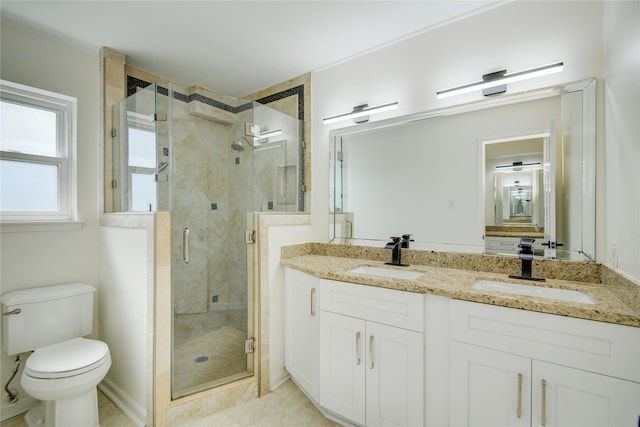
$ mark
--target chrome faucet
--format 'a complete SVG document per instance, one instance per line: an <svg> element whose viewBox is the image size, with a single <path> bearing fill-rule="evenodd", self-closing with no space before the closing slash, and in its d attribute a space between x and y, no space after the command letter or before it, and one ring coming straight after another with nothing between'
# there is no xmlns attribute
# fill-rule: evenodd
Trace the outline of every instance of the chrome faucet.
<svg viewBox="0 0 640 427"><path fill-rule="evenodd" d="M545 281L545 278L536 278L532 277L532 265L534 257L533 247L533 243L536 239L528 238L521 238L520 242L518 246L521 249L518 254L518 258L522 260L522 267L520 276L513 275L509 275L510 278L530 280L537 281Z"/></svg>
<svg viewBox="0 0 640 427"><path fill-rule="evenodd" d="M385 245L385 249L392 249L392 261L385 264L389 265L404 266L408 266L408 264L403 264L401 261L401 248L406 246L408 249L409 241L411 241L407 238L411 235L402 235L407 237L405 244L405 239L401 240L401 237L389 237L393 240L389 242Z"/></svg>

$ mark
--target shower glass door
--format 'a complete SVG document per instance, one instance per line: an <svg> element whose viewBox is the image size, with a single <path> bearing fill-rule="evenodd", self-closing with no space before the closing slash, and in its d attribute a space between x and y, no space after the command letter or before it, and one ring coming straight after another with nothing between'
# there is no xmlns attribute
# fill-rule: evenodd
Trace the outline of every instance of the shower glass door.
<svg viewBox="0 0 640 427"><path fill-rule="evenodd" d="M254 355L251 349L255 335L253 254L254 246L248 240L248 232L253 230L254 212L267 211L280 212L297 211L301 201L298 175L301 125L298 120L255 102L238 100L238 104L228 108L234 112L233 122L222 123L189 113L189 106L176 95L173 100L172 132L173 136L173 177L172 244L173 304L174 308L172 394L175 398L251 376L254 372ZM273 136L261 137L268 130Z"/></svg>
<svg viewBox="0 0 640 427"><path fill-rule="evenodd" d="M190 113L192 105L177 94L172 99L172 163L173 188L172 231L173 321L172 398L176 398L252 376L254 371L254 359L251 349L254 336L253 297L253 276L249 269L252 264L253 245L246 243L246 231L252 229L252 219L248 225L248 218L253 210L253 184L252 151L247 149L239 153L230 148L232 136L244 130L244 122L252 119L252 109L237 112L234 123L223 123ZM186 93L176 86L175 93Z"/></svg>

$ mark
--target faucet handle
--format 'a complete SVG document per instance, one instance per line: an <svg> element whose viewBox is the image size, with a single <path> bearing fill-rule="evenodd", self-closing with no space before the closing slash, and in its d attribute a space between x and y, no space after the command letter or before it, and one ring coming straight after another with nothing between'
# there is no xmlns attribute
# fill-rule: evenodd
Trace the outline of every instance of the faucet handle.
<svg viewBox="0 0 640 427"><path fill-rule="evenodd" d="M391 238L393 242L396 243L400 242L400 239L402 238L398 237L392 237L394 236L390 237L390 240Z"/></svg>
<svg viewBox="0 0 640 427"><path fill-rule="evenodd" d="M415 239L411 239L411 234L403 234L402 237L402 243L401 241L402 248L408 249L410 246L410 242L413 242L414 240Z"/></svg>
<svg viewBox="0 0 640 427"><path fill-rule="evenodd" d="M536 239L530 238L521 238L521 239L518 246L519 247L523 249L531 249L535 240Z"/></svg>

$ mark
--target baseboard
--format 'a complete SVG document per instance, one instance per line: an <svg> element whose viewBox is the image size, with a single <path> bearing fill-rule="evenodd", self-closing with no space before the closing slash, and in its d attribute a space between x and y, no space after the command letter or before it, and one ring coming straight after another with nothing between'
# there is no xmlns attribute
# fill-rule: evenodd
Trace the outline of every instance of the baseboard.
<svg viewBox="0 0 640 427"><path fill-rule="evenodd" d="M283 370L281 373L275 376L271 376L270 378L271 382L270 387L270 391L272 392L274 391L282 385L289 379L291 378L290 374L287 372Z"/></svg>
<svg viewBox="0 0 640 427"><path fill-rule="evenodd" d="M133 421L136 426L143 427L146 425L146 410L136 402L109 379L105 378L97 387L126 415Z"/></svg>

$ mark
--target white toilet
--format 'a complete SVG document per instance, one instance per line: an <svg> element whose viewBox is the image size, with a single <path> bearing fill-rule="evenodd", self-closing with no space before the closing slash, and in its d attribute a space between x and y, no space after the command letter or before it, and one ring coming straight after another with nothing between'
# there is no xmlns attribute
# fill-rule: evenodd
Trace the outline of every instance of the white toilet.
<svg viewBox="0 0 640 427"><path fill-rule="evenodd" d="M1 297L3 320L2 342L4 351L10 356L23 352L34 351L26 361L20 382L26 393L44 403L28 411L25 418L29 426L66 427L80 426L85 427L98 427L97 384L105 377L111 365L109 347L103 342L82 337L92 333L94 288L86 284L71 283L8 292Z"/></svg>

